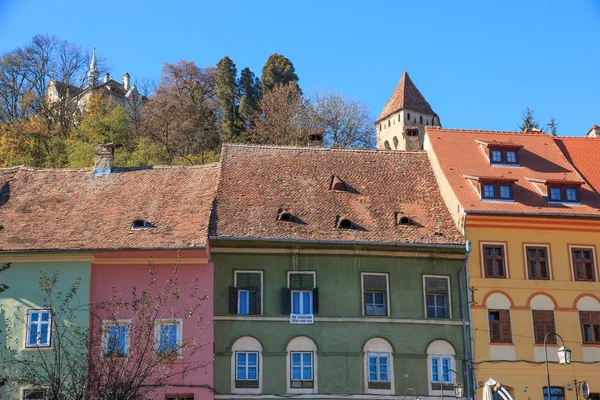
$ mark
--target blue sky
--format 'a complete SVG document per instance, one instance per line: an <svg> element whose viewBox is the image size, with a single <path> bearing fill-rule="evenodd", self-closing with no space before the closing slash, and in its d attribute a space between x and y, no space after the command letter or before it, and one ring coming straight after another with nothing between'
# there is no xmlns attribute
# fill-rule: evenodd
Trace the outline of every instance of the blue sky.
<svg viewBox="0 0 600 400"><path fill-rule="evenodd" d="M192 60L200 66L215 65L225 54L232 58L239 70L248 65L258 76L269 55L276 52L286 55L294 63L303 90L334 89L364 102L377 117L405 69L439 115L444 127L473 129L512 130L516 128L522 109L529 105L544 124L552 114L559 122L559 135L582 135L594 124L600 124L600 0L547 1L428 1L424 0L408 1L247 1L166 1L134 0L124 1L0 0L0 53L26 43L35 33L50 33L89 48L95 46L110 64L112 74L118 78L127 70L133 78L158 77L163 64L181 59Z"/></svg>

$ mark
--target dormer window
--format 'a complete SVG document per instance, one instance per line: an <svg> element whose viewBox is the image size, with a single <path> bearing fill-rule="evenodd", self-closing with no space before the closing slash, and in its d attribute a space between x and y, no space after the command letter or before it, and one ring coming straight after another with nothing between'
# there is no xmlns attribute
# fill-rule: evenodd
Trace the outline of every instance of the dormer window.
<svg viewBox="0 0 600 400"><path fill-rule="evenodd" d="M504 142L488 141L490 142L477 141L478 144L483 147L484 151L488 158L491 166L492 165L520 166L519 159L519 151L523 146L510 142Z"/></svg>
<svg viewBox="0 0 600 400"><path fill-rule="evenodd" d="M580 193L580 189L583 182L581 181L553 180L548 180L533 178L527 178L536 188L542 196L546 196L548 202L565 203L581 203Z"/></svg>
<svg viewBox="0 0 600 400"><path fill-rule="evenodd" d="M348 190L346 185L338 176L334 175L331 177L330 190L341 191L346 191Z"/></svg>
<svg viewBox="0 0 600 400"><path fill-rule="evenodd" d="M150 227L151 225L146 220L142 219L137 219L133 220L131 227L132 230L142 229L146 229Z"/></svg>
<svg viewBox="0 0 600 400"><path fill-rule="evenodd" d="M395 219L396 225L412 225L413 223L413 221L407 216L399 212L396 212L395 215Z"/></svg>
<svg viewBox="0 0 600 400"><path fill-rule="evenodd" d="M516 181L515 179L499 177L483 177L465 176L466 179L470 180L475 188L478 189L480 196L482 200L489 200L514 201L514 193L513 186Z"/></svg>
<svg viewBox="0 0 600 400"><path fill-rule="evenodd" d="M280 209L278 212L276 220L282 222L296 222L296 218L293 214L286 210Z"/></svg>
<svg viewBox="0 0 600 400"><path fill-rule="evenodd" d="M336 219L336 227L339 229L354 229L355 227L351 220L338 216Z"/></svg>

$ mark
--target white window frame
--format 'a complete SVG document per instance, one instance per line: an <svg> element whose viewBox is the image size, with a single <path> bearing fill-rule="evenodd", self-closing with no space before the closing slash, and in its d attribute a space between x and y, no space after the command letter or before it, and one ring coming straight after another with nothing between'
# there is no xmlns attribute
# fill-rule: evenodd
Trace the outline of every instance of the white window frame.
<svg viewBox="0 0 600 400"><path fill-rule="evenodd" d="M258 315L263 315L263 308L264 300L263 302L264 286L264 276L263 271L259 270L234 270L234 287L237 288L238 282L238 273L243 273L260 274L260 314ZM250 310L249 293L248 294L248 314L240 314L243 315L249 315ZM237 311L239 316L239 295L240 289L238 289L238 300ZM245 291L247 289L241 289L241 291Z"/></svg>
<svg viewBox="0 0 600 400"><path fill-rule="evenodd" d="M314 356L313 352L305 351L290 351L290 372L291 380L302 381L314 381ZM300 354L300 372L301 376L300 379L293 379L293 358L294 354ZM303 355L310 354L310 370L311 374L310 379L304 379L303 376L304 368L307 368L304 364L304 359Z"/></svg>
<svg viewBox="0 0 600 400"><path fill-rule="evenodd" d="M119 319L117 320L103 320L102 323L103 329L102 334L102 338L101 355L103 358L107 357L106 353L108 346L108 341L109 327L126 325L128 327L127 332L125 343L125 353L124 358L128 358L130 351L131 321L130 319Z"/></svg>
<svg viewBox="0 0 600 400"><path fill-rule="evenodd" d="M308 274L313 276L313 289L317 287L316 275L316 271L303 271L293 270L291 271L287 271L287 286L290 290L290 308L291 314L304 315L313 315L314 312L313 307L313 294L312 290L300 289L291 289L290 286L291 274ZM310 313L301 313L303 314L293 312L293 298L294 292L304 292L309 293L310 299ZM302 302L299 303L302 309Z"/></svg>
<svg viewBox="0 0 600 400"><path fill-rule="evenodd" d="M390 357L391 359L391 354L387 352L367 352L367 359L368 373L367 382L376 382L391 383L391 374L390 370L391 368L391 364ZM379 375L381 373L379 369L380 365L380 361L381 357L386 359L387 380L382 380ZM376 372L377 376L377 380L371 380L370 373L370 364L371 366L370 360L372 357L377 359L376 362L377 371Z"/></svg>
<svg viewBox="0 0 600 400"><path fill-rule="evenodd" d="M52 348L52 340L53 322L54 324L52 309L46 308L41 308L37 309L27 309L27 318L25 343L24 348L29 349L46 348ZM36 340L36 344L30 344L30 342L32 331L31 327L34 323L32 320L32 314L38 314L38 321L34 324L38 326L38 340ZM43 325L47 325L48 329L47 342L40 343L39 338L40 327ZM40 318L42 313L49 313L48 322L42 322Z"/></svg>
<svg viewBox="0 0 600 400"><path fill-rule="evenodd" d="M310 290L290 290L291 300L290 298L291 303L290 304L291 314L300 315L313 315L313 292ZM295 292L299 294L299 305L300 309L299 312L294 312L294 302L293 300ZM310 297L309 306L310 309L308 313L303 309L304 307L303 297L308 295L309 299Z"/></svg>
<svg viewBox="0 0 600 400"><path fill-rule="evenodd" d="M431 377L430 379L431 383L440 383L455 384L455 373L450 373L444 375L450 378L448 382L444 381L443 363L443 359L447 359L450 361L449 366L449 370L454 370L454 357L447 355L429 355L430 362L430 366ZM440 377L440 381L435 381L433 377L433 361L434 359L438 360L438 369L437 373Z"/></svg>
<svg viewBox="0 0 600 400"><path fill-rule="evenodd" d="M432 358L436 357L451 358L451 368L455 370L457 369L452 367L457 366L456 361L456 354L453 346L448 342L444 340L435 340L428 345L427 352L427 373L429 396L432 397L438 397L442 394L441 390L434 390L432 387L433 380L432 373ZM455 395L454 390L444 390L443 392L445 397L454 397ZM446 375L451 375L451 382L456 383L456 376L453 372Z"/></svg>
<svg viewBox="0 0 600 400"><path fill-rule="evenodd" d="M363 316L375 317L388 317L391 315L390 304L390 294L389 275L388 273L366 272L361 272L361 307ZM366 314L365 300L364 279L364 275L382 275L386 277L386 315L382 316L371 316Z"/></svg>
<svg viewBox="0 0 600 400"><path fill-rule="evenodd" d="M258 381L260 377L259 370L259 352L253 350L247 351L241 350L235 352L235 380L252 381ZM237 374L239 365L238 362L238 353L246 354L246 362L244 368L246 368L246 379L238 379ZM248 379L248 370L249 366L248 361L248 354L256 354L256 379Z"/></svg>
<svg viewBox="0 0 600 400"><path fill-rule="evenodd" d="M433 275L427 274L429 275L423 275L422 281L422 285L424 306L424 314L426 318L428 318L427 299L426 282L426 278L442 278L447 280L447 286L448 290L447 299L447 308L448 316L445 318L430 318L437 320L451 320L453 316L452 309L452 293L451 288L450 277L446 275Z"/></svg>
<svg viewBox="0 0 600 400"><path fill-rule="evenodd" d="M364 389L366 394L375 395L394 395L395 393L394 356L393 348L387 340L380 337L373 337L367 341L363 347ZM369 353L380 353L389 355L388 362L388 372L390 380L390 389L383 389L369 388Z"/></svg>
<svg viewBox="0 0 600 400"><path fill-rule="evenodd" d="M44 399L48 399L48 388L44 387L21 387L20 392L20 399L26 399L25 395L25 391L40 390L46 391L45 392Z"/></svg>
<svg viewBox="0 0 600 400"><path fill-rule="evenodd" d="M173 325L177 326L177 354L178 358L183 358L182 349L182 341L183 319L178 318L173 319L157 319L155 322L155 351L158 352L160 344L160 336L162 328L167 325Z"/></svg>
<svg viewBox="0 0 600 400"><path fill-rule="evenodd" d="M286 348L286 382L287 393L294 394L311 394L318 393L318 353L316 345L311 339L305 336L299 336L290 340ZM312 353L312 376L313 388L295 388L291 387L292 375L292 353Z"/></svg>

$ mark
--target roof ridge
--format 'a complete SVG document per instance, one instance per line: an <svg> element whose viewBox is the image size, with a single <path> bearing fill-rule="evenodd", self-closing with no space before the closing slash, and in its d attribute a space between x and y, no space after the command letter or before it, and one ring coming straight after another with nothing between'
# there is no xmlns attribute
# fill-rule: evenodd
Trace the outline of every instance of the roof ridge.
<svg viewBox="0 0 600 400"><path fill-rule="evenodd" d="M555 137L551 137L556 140L559 139L577 139L592 140L596 140L600 139L600 137L579 136L553 136Z"/></svg>
<svg viewBox="0 0 600 400"><path fill-rule="evenodd" d="M112 171L116 172L140 171L149 170L172 170L179 169L183 170L188 169L204 169L213 168L219 165L219 162L213 162L213 163L197 165L186 165L182 166L178 165L158 165L134 167L114 167ZM23 166L4 168L0 168L0 175L6 169L8 173L10 169L19 169L27 171L50 172L62 172L66 173L71 172L93 172L93 167L77 168L42 168L27 166L23 165Z"/></svg>
<svg viewBox="0 0 600 400"><path fill-rule="evenodd" d="M414 154L425 154L426 150L410 151L405 151L381 149L350 148L334 147L336 148L322 147L298 146L261 145L259 144L241 144L223 143L223 148L235 147L240 148L270 149L298 151L316 151L341 152L374 153L383 153Z"/></svg>
<svg viewBox="0 0 600 400"><path fill-rule="evenodd" d="M516 134L520 135L541 136L549 136L548 132L540 131L535 133L516 131L487 130L475 129L446 128L439 127L435 126L426 126L425 129L426 131L431 130L450 131L454 132L475 133L483 133L506 134Z"/></svg>

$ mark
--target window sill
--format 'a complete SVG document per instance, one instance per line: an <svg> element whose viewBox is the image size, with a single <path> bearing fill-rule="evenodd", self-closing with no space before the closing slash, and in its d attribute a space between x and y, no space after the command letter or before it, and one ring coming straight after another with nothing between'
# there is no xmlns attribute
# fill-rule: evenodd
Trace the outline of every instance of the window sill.
<svg viewBox="0 0 600 400"><path fill-rule="evenodd" d="M581 206L584 204L580 202L579 202L557 201L555 201L547 200L547 203L553 205L568 205Z"/></svg>
<svg viewBox="0 0 600 400"><path fill-rule="evenodd" d="M310 388L294 388L288 387L287 389L287 393L292 394L313 394L318 393L316 387Z"/></svg>
<svg viewBox="0 0 600 400"><path fill-rule="evenodd" d="M52 346L40 346L38 347L24 347L19 350L22 352L28 352L47 351L54 351L54 347Z"/></svg>
<svg viewBox="0 0 600 400"><path fill-rule="evenodd" d="M516 168L520 168L523 166L520 164L502 163L490 163L490 166L495 167L505 167Z"/></svg>
<svg viewBox="0 0 600 400"><path fill-rule="evenodd" d="M582 343L582 347L600 347L600 343Z"/></svg>
<svg viewBox="0 0 600 400"><path fill-rule="evenodd" d="M486 279L507 279L507 277L506 276L502 277L498 276L485 276Z"/></svg>
<svg viewBox="0 0 600 400"><path fill-rule="evenodd" d="M514 203L517 202L513 199L504 199L486 198L481 198L481 201L484 202L490 202L509 203Z"/></svg>
<svg viewBox="0 0 600 400"><path fill-rule="evenodd" d="M556 343L547 343L546 347L558 347L558 344ZM535 343L534 346L537 347L542 347L543 349L544 345L543 343Z"/></svg>
<svg viewBox="0 0 600 400"><path fill-rule="evenodd" d="M490 346L514 346L514 343L498 342L489 342Z"/></svg>

